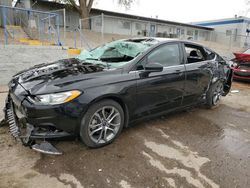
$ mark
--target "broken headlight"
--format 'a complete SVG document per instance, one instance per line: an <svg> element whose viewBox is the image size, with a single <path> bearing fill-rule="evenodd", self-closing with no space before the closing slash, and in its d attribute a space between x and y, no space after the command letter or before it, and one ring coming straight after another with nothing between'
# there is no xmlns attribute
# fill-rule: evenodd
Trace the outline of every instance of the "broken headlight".
<svg viewBox="0 0 250 188"><path fill-rule="evenodd" d="M81 92L77 90L75 90L71 91L64 92L49 94L42 95L38 95L31 97L30 95L28 98L32 103L40 105L53 105L65 103L70 101L78 97L81 93Z"/></svg>

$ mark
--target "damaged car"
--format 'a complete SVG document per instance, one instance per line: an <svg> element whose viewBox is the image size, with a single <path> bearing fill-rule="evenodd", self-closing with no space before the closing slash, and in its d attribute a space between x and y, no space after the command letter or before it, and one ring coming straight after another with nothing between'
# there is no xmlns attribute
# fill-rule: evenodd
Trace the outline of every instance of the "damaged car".
<svg viewBox="0 0 250 188"><path fill-rule="evenodd" d="M25 145L37 151L50 154L61 154L60 150L56 149L49 141L55 139L64 139L78 136L87 147L96 148L109 144L121 133L122 129L137 121L155 116L204 104L209 108L217 107L220 102L221 96L226 96L230 89L232 80L232 72L227 62L215 52L194 42L159 38L134 38L115 41L106 44L89 51L83 51L77 58L66 59L47 64L36 65L15 75L9 83L9 92L4 110L5 114L5 119L9 126L11 134Z"/></svg>
<svg viewBox="0 0 250 188"><path fill-rule="evenodd" d="M250 49L248 49L242 53L236 52L238 53L234 53L235 57L235 58L231 60L235 63L233 63L233 79L236 80L246 81L250 81Z"/></svg>

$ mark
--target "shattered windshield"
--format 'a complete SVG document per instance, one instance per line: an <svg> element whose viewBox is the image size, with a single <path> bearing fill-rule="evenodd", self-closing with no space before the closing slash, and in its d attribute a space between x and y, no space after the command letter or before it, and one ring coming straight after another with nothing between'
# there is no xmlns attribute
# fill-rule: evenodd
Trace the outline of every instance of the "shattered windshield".
<svg viewBox="0 0 250 188"><path fill-rule="evenodd" d="M108 68L117 68L127 63L141 53L148 49L152 44L146 43L144 42L146 41L136 41L136 42L129 40L121 40L117 41L111 42L101 46L89 51L85 50L81 52L81 53L77 58L80 60L87 62L104 66Z"/></svg>

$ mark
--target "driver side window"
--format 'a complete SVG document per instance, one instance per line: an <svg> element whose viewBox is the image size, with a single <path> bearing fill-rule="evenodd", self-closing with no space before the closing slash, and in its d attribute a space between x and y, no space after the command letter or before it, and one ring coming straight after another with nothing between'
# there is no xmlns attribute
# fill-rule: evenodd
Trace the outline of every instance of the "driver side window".
<svg viewBox="0 0 250 188"><path fill-rule="evenodd" d="M149 54L147 58L147 63L159 63L163 65L163 67L173 66L175 65L179 65L181 64L180 57L179 45L177 44L167 44L159 47Z"/></svg>

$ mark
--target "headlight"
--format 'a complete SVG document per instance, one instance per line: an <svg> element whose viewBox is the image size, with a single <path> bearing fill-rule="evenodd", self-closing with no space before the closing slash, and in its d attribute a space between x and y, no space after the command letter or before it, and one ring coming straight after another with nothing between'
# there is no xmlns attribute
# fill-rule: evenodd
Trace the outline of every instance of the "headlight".
<svg viewBox="0 0 250 188"><path fill-rule="evenodd" d="M78 97L81 93L81 92L77 90L75 90L71 91L64 92L49 94L41 95L37 95L33 97L28 97L28 99L32 102L36 104L43 105L53 105L65 103L70 101Z"/></svg>

